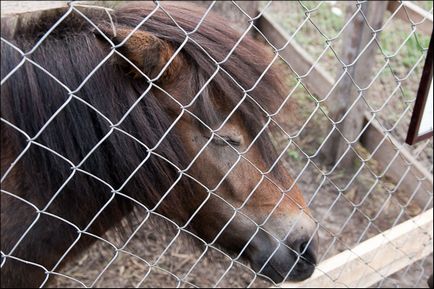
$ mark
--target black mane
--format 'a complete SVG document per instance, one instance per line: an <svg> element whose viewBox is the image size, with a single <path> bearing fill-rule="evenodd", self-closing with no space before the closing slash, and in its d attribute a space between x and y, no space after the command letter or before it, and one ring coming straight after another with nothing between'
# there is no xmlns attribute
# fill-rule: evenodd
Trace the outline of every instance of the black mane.
<svg viewBox="0 0 434 289"><path fill-rule="evenodd" d="M82 82L99 64L110 51L110 47L99 46L94 35L95 28L74 11L55 29L29 57L74 92L72 94L39 68L26 61L1 87L1 117L32 137L56 114L44 131L34 141L51 149L78 165L112 128L114 132L96 149L80 168L118 189L144 159L148 159L121 192L152 208L180 174L173 166L153 155L148 156L148 149L110 125L107 120L96 112L94 108L110 119L112 124L116 124L141 95L148 89L148 81L134 79L109 61L102 65L82 88L75 91ZM245 36L229 59L220 65L226 72L220 71L202 93L190 110L211 127L216 128L244 95L243 89L250 89L270 63L271 58L261 45ZM183 92L192 98L216 71L217 65L210 60L210 56L219 62L225 58L242 35L228 28L226 21L210 13L203 21L181 51L190 65L182 79L189 82L190 91ZM23 183L18 187L9 188L7 181L2 187L42 208L70 176L73 170L68 162L37 145L32 145L13 169L15 177ZM80 227L86 226L95 212L84 213L82 217L77 219L77 211L83 211L87 203L105 204L112 195L111 189L96 179L78 170L50 207L49 211L75 223ZM119 127L150 148L154 147L173 122L176 116L167 112L161 101L161 97L169 97L152 87ZM48 14L43 17L15 27L14 33L2 24L2 36L25 52L29 51L34 45L67 10ZM278 72L273 66L249 95L272 114L282 101L284 95ZM174 47L178 47L184 42L186 35L160 8L140 28L170 42ZM155 8L155 4L150 2L137 5L128 4L111 13L114 24L134 28ZM163 7L186 32L194 31L205 11L195 6L161 3ZM170 133L155 151L183 169L193 157L187 155L179 138L175 133ZM251 134L255 135L261 128L266 116L253 101L248 97L238 110ZM26 147L28 140L9 125L2 121L2 147L12 146L15 158ZM160 207L162 211L172 209L175 203L193 199L194 191L188 178L182 177L175 189L186 193L170 194ZM2 79L20 63L22 56L2 40L1 48L2 58ZM124 215L132 209L131 202L121 196L112 200L113 209L104 211L104 216L108 221ZM104 10L78 8L99 27L111 25L110 19ZM264 157L272 162L269 145L259 139ZM65 212L61 207L64 202L71 204L71 210ZM189 212L179 212L181 219L185 219ZM8 168L8 165L2 167L2 176ZM57 113L65 102L69 103ZM76 98L84 100L89 106Z"/></svg>

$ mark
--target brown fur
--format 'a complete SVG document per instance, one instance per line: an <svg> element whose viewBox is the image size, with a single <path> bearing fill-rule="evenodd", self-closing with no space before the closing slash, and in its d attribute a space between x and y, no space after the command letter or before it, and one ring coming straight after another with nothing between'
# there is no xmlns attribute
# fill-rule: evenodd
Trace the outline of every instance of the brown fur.
<svg viewBox="0 0 434 289"><path fill-rule="evenodd" d="M287 271L297 259L292 251L301 252L313 231L302 195L296 186L287 195L280 192L294 184L280 162L255 191L255 186L262 177L261 171L266 171L278 156L267 133L263 133L238 162L239 153L247 149L262 128L268 116L258 107L257 102L270 113L275 111L286 95L281 79L281 72L274 67L269 70L222 127L223 122L262 74L272 58L263 47L247 36L214 76L217 67L211 57L216 61L224 60L241 35L229 28L226 21L212 14L208 15L161 78L150 87L149 79L155 77L185 39L185 33L160 9L118 50L136 64L148 78L144 77L118 56L103 64L80 90L74 92L74 96L86 102L110 119L115 129L88 158L89 153L113 127L92 109L76 99L69 100L70 96L57 82L33 65L26 63L2 85L1 117L34 137L66 100L70 102L34 141L54 150L77 166L86 157L80 168L89 174L71 169L71 164L33 143L19 162L12 163L29 142L23 135L2 121L2 176L13 163L13 169L2 184L2 189L31 203L44 212L38 215L30 205L2 192L1 217L2 252L7 255L34 221L34 225L10 256L43 265L49 271L73 243L80 239L64 260L72 258L89 246L95 239L78 233L77 229L84 230L95 215L99 216L88 230L99 237L112 227L127 236L132 230L119 225L123 218L133 219L132 212L137 203L170 219L182 227L188 221L188 229L203 240L217 244L229 252L240 254L251 262L254 269L278 282L284 279L301 280L311 275L315 261L312 249L292 272ZM110 44L80 15L73 13L62 22L30 57L72 90L76 89L110 51ZM118 35L112 35L110 22L104 10L80 8L116 45L154 9L154 3L126 4L112 13ZM2 27L2 36L27 52L65 11L56 11L17 28L14 35L6 23ZM7 257L2 268L2 287L39 286L47 277L42 269ZM204 13L203 9L190 5L163 2L163 6L184 30L193 31ZM22 56L2 41L2 79L22 60ZM284 238L292 219L300 215L304 220L288 238ZM210 127L225 140L216 136L190 167L191 162L211 136ZM262 224L277 202L283 199L267 223ZM123 121L118 123L141 95L140 101ZM276 238L281 238L283 243L275 255ZM234 207L240 209L227 228L222 230L235 212ZM189 104L200 90L200 95L187 109L179 106ZM74 226L44 213L48 212L70 222ZM118 190L135 201L114 193ZM166 134L173 123L181 115L176 125ZM239 141L234 145L228 145L234 139ZM230 168L230 174L221 182Z"/></svg>
<svg viewBox="0 0 434 289"><path fill-rule="evenodd" d="M167 42L160 39L154 35L144 31L138 30L129 37L125 44L121 47L120 51L125 53L125 56L131 61L143 72L148 73L147 77L151 79L155 78L169 61L174 53L173 47ZM181 56L176 56L158 80L159 82L164 81L172 81L175 76L179 74L182 66L184 66ZM113 29L110 27L101 27L104 34L117 44L122 42L131 32L131 28L116 28L116 36L113 35ZM137 78L141 77L141 74L135 69L128 64L125 66L127 66L133 76Z"/></svg>

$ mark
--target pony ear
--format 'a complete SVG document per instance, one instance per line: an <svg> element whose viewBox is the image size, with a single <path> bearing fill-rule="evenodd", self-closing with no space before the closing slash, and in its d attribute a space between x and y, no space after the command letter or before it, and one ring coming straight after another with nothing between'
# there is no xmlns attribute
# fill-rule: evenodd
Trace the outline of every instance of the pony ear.
<svg viewBox="0 0 434 289"><path fill-rule="evenodd" d="M138 30L133 33L123 45L117 49L146 75L151 79L152 79L159 75L162 70L173 55L175 50L172 45L168 42L159 38L151 33L142 30ZM110 27L99 27L102 32L116 45L120 43L130 34L132 30L127 28L116 28L116 32ZM162 75L156 81L160 82L173 79L179 72L181 65L181 56L178 54L171 62ZM141 77L140 73L126 61L119 56L115 61L117 63L124 67L135 77ZM94 32L97 38L108 43L106 39L96 30Z"/></svg>

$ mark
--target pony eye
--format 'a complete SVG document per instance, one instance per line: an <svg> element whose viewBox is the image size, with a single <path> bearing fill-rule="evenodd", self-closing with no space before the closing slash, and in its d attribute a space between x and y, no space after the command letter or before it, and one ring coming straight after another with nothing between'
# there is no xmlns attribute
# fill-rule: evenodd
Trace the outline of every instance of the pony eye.
<svg viewBox="0 0 434 289"><path fill-rule="evenodd" d="M236 138L227 137L229 138L225 138L226 141L233 146L240 146L241 143L239 139L234 139Z"/></svg>
<svg viewBox="0 0 434 289"><path fill-rule="evenodd" d="M220 137L216 137L211 141L215 144L221 146L226 146L229 144L235 147L236 147L240 146L241 142L241 141L239 138L235 137L225 136L221 136L221 139Z"/></svg>

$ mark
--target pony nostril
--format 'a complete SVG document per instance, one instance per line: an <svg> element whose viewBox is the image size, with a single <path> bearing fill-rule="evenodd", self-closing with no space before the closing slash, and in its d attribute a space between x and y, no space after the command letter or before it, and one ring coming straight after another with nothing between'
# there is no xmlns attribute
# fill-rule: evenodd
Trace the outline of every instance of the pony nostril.
<svg viewBox="0 0 434 289"><path fill-rule="evenodd" d="M314 251L311 247L307 247L306 250L304 250L301 256L308 262L313 265L317 264L316 263L316 256Z"/></svg>
<svg viewBox="0 0 434 289"><path fill-rule="evenodd" d="M300 254L304 253L304 252L309 245L309 241L302 240L298 240L292 244L290 244L290 246L296 253Z"/></svg>
<svg viewBox="0 0 434 289"><path fill-rule="evenodd" d="M309 242L304 242L300 245L300 249L299 251L300 253L304 253L308 246L309 246Z"/></svg>
<svg viewBox="0 0 434 289"><path fill-rule="evenodd" d="M303 239L295 242L290 246L294 251L296 254L301 256L303 260L304 260L312 264L316 264L316 256L315 252L316 250L316 246L314 242L310 240L308 240Z"/></svg>

